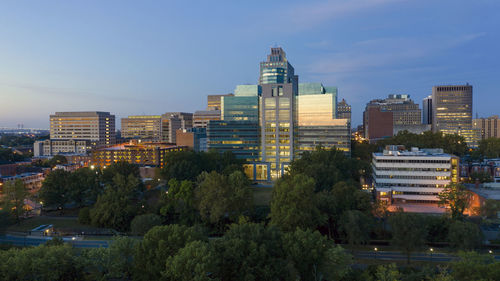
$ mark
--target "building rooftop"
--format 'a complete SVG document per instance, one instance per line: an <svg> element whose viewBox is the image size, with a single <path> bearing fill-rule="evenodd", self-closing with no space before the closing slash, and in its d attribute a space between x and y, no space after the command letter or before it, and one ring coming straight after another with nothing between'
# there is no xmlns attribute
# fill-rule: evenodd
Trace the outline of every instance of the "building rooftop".
<svg viewBox="0 0 500 281"><path fill-rule="evenodd" d="M377 156L392 156L396 157L401 156L430 156L428 157L435 156L451 156L451 155L443 152L443 149L439 148L424 148L420 149L417 147L412 147L409 151L404 149L404 146L398 145L389 145L381 152L375 152L374 155Z"/></svg>
<svg viewBox="0 0 500 281"><path fill-rule="evenodd" d="M131 142L127 142L129 143L123 143L104 148L99 149L99 150L104 151L114 151L118 150L135 149L155 149L157 148L164 149L177 147L177 145L171 143L151 142L137 143Z"/></svg>

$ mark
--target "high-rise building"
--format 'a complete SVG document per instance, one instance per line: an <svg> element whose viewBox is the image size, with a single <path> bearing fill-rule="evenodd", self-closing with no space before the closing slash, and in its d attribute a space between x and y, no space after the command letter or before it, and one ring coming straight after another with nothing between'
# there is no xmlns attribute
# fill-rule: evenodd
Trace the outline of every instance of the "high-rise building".
<svg viewBox="0 0 500 281"><path fill-rule="evenodd" d="M420 133L427 130L430 130L430 126L422 125L422 113L418 105L411 100L409 95L403 94L391 94L385 99L378 99L370 101L367 105L364 114L365 138L368 138L372 142L382 138L389 137L399 132L405 130L414 133ZM390 115L385 113L392 113L392 124L385 119ZM378 118L373 120L369 118Z"/></svg>
<svg viewBox="0 0 500 281"><path fill-rule="evenodd" d="M176 131L180 129L189 129L193 127L193 113L175 112L167 112L161 116L162 124L162 141L165 142L175 144L176 142Z"/></svg>
<svg viewBox="0 0 500 281"><path fill-rule="evenodd" d="M50 140L85 140L89 141L93 147L97 147L115 144L115 116L110 114L109 112L57 112L50 116Z"/></svg>
<svg viewBox="0 0 500 281"><path fill-rule="evenodd" d="M260 63L260 71L259 84L262 88L260 117L261 133L261 161L270 163L272 179L279 177L293 159L294 155L294 134L295 122L294 117L296 105L296 97L298 94L298 76L294 74L294 69L288 61L285 52L280 48L271 48L271 54L267 56L267 61Z"/></svg>
<svg viewBox="0 0 500 281"><path fill-rule="evenodd" d="M432 95L429 95L429 96L423 99L422 110L422 118L423 116L422 124L432 124Z"/></svg>
<svg viewBox="0 0 500 281"><path fill-rule="evenodd" d="M337 118L342 119L351 119L351 106L344 100L346 99L342 99L342 101L338 102L337 107Z"/></svg>
<svg viewBox="0 0 500 281"><path fill-rule="evenodd" d="M478 133L473 129L472 122L472 114L473 90L472 85L465 84L467 85L452 85L434 86L432 90L432 109L433 113L432 118L432 128L433 132L441 132L444 134L457 134L464 137L468 145L473 146L477 145Z"/></svg>
<svg viewBox="0 0 500 281"><path fill-rule="evenodd" d="M296 114L295 127L296 125L295 149L294 153L296 157L305 151L313 151L318 145L326 148L330 148L334 147L345 152L346 154L350 154L350 119L344 119L336 118L337 112L337 88L333 87L325 87L320 83L300 83L298 96L296 98Z"/></svg>
<svg viewBox="0 0 500 281"><path fill-rule="evenodd" d="M122 138L127 139L139 139L143 141L149 141L158 142L162 140L162 117L159 115L150 115L148 116L130 116L121 119L121 134Z"/></svg>
<svg viewBox="0 0 500 281"><path fill-rule="evenodd" d="M228 94L224 95L208 95L207 98L207 111L217 110L221 110L221 99L226 96L233 96L233 94Z"/></svg>
<svg viewBox="0 0 500 281"><path fill-rule="evenodd" d="M480 138L482 140L490 138L500 138L500 123L499 116L497 115L493 115L493 116L486 118L479 118L473 119L473 129L479 132Z"/></svg>
<svg viewBox="0 0 500 281"><path fill-rule="evenodd" d="M206 128L209 121L214 120L221 120L221 111L219 110L211 110L201 111L202 110L194 112L193 117L193 127L196 128Z"/></svg>

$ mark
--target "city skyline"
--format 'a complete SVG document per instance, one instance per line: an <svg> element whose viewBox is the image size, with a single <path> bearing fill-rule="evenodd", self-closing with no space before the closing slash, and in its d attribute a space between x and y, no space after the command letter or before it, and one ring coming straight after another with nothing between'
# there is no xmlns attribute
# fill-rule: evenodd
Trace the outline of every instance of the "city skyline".
<svg viewBox="0 0 500 281"><path fill-rule="evenodd" d="M500 5L494 1L457 2L445 1L438 3L427 1L362 0L358 1L317 1L305 3L293 1L284 6L283 2L221 3L197 3L192 5L157 3L110 2L91 5L53 1L30 4L29 9L18 3L2 3L0 11L0 88L3 108L0 113L0 127L14 127L22 123L26 127L49 128L49 114L59 111L110 111L118 120L129 115L151 115L169 112L193 112L206 109L206 95L232 93L236 85L257 83L259 70L254 61L263 61L271 45L282 46L300 78L299 83L319 82L338 87L340 99L344 98L352 107L352 127L361 124L363 107L372 99L382 98L390 94L409 94L417 104L430 94L433 86L468 83L474 86L473 116L485 117L496 114L495 101L500 101L494 83L499 73L497 66L500 61L496 51L500 46L497 11Z"/></svg>

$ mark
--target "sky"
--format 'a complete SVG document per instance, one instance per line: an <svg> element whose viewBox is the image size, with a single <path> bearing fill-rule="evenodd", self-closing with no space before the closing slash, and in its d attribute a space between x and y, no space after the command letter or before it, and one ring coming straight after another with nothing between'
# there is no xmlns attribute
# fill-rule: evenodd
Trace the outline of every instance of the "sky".
<svg viewBox="0 0 500 281"><path fill-rule="evenodd" d="M499 113L500 96L498 84L500 77L500 0L418 0L226 1L127 1L123 0L91 1L4 1L0 1L0 127L15 127L21 123L26 128L49 128L49 114L59 111L109 111L119 119L128 115L157 114L173 111L192 112L206 108L206 95L231 93L237 84L257 84L260 62L264 61L271 46L282 46L299 77L299 82L318 82L339 88L339 101L343 98L352 106L352 127L362 123L362 113L367 101L396 93L409 94L419 105L435 85L468 83L474 86L474 115L485 117Z"/></svg>

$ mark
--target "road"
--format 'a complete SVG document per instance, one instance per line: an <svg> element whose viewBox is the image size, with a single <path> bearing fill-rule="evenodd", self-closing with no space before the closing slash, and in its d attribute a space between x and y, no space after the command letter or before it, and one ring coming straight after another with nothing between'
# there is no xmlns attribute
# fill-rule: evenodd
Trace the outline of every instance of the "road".
<svg viewBox="0 0 500 281"><path fill-rule="evenodd" d="M353 253L355 257L361 259L377 259L386 261L393 260L391 261L397 260L401 260L406 261L406 255L400 252L390 251L358 251ZM417 261L440 262L448 262L456 258L456 256L450 254L444 253L438 253L434 252L434 253L417 253L411 253L411 261ZM500 262L500 255L494 255L494 258Z"/></svg>
<svg viewBox="0 0 500 281"><path fill-rule="evenodd" d="M37 246L46 243L51 238L45 237L40 237L40 238L20 236L4 235L6 236L0 236L0 244L10 244L16 246ZM106 248L109 246L108 241L90 240L71 240L71 238L63 239L67 242L71 244L76 248L97 248L102 247Z"/></svg>

